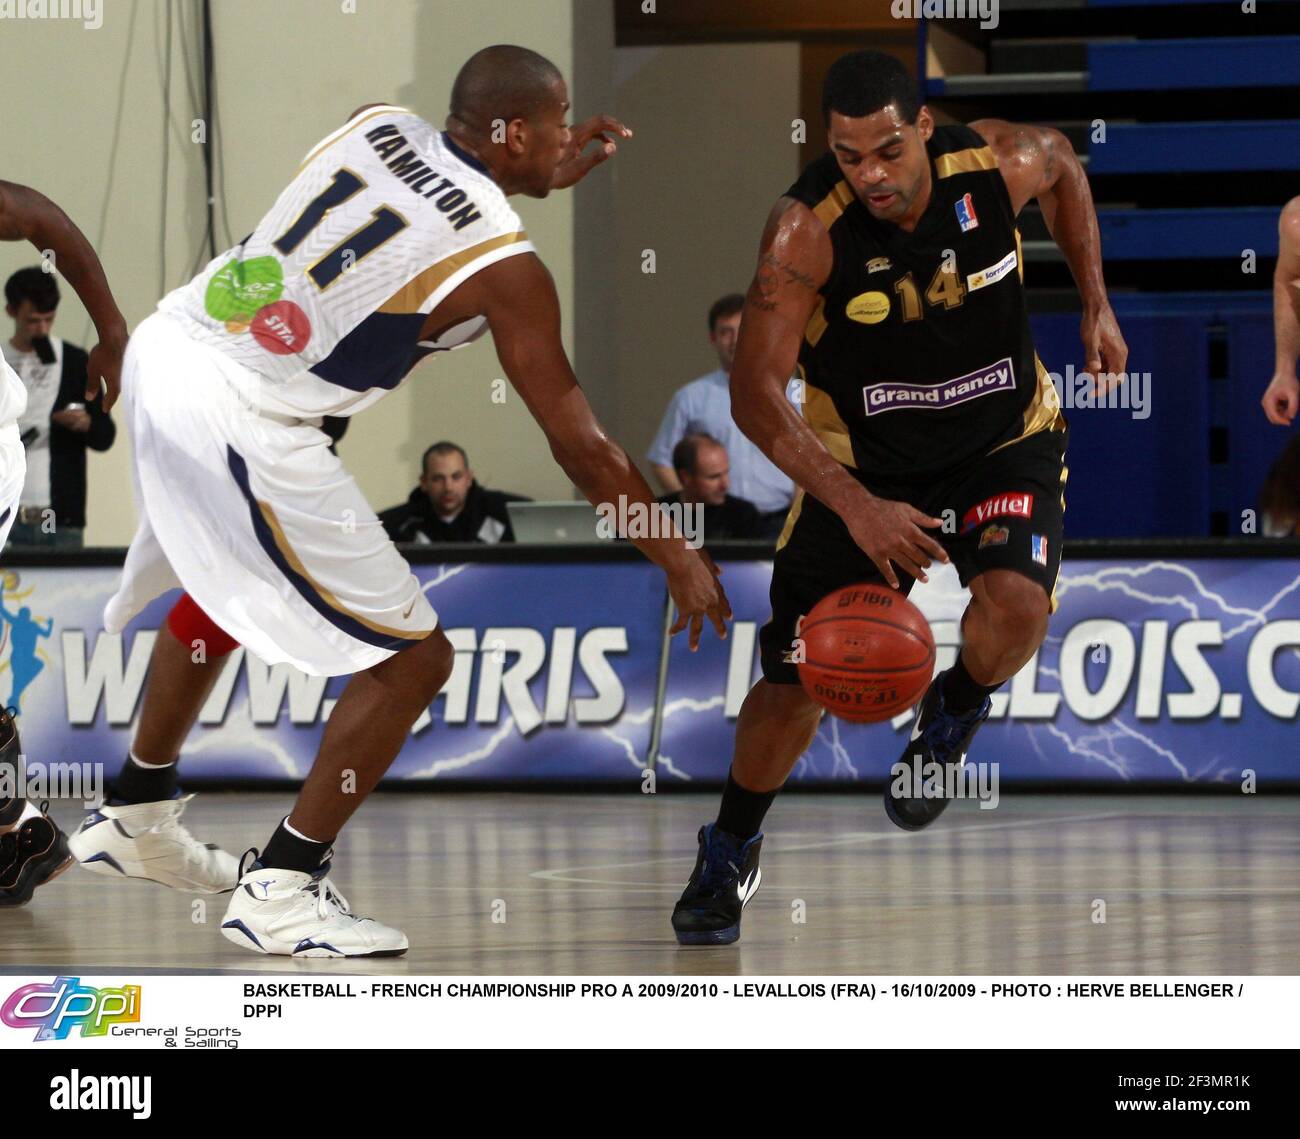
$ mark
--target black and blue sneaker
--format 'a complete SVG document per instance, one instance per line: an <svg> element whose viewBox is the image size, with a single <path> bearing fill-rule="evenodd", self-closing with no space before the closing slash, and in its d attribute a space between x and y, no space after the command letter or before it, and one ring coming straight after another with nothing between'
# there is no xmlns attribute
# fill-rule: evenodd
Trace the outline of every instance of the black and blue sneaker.
<svg viewBox="0 0 1300 1139"><path fill-rule="evenodd" d="M48 816L48 801L40 806L40 814L27 819L15 828L0 835L0 907L16 907L24 905L30 900L36 888L49 882L75 864L64 835Z"/></svg>
<svg viewBox="0 0 1300 1139"><path fill-rule="evenodd" d="M757 891L762 880L759 861L762 839L761 833L743 841L711 823L701 827L698 834L699 852L693 873L673 912L672 923L679 943L685 945L725 945L738 941L742 911Z"/></svg>
<svg viewBox="0 0 1300 1139"><path fill-rule="evenodd" d="M73 865L66 838L47 815L48 801L41 805L39 814L23 819L28 810L24 790L22 747L13 710L0 707L0 825L8 828L0 837L0 908L26 905L36 888L50 881Z"/></svg>
<svg viewBox="0 0 1300 1139"><path fill-rule="evenodd" d="M891 769L887 778L884 799L886 815L900 828L911 831L923 829L935 820L949 804L948 788L955 785L973 737L990 713L991 702L987 697L976 710L959 715L945 711L941 686L947 673L941 673L935 679L919 705L909 741L901 757Z"/></svg>

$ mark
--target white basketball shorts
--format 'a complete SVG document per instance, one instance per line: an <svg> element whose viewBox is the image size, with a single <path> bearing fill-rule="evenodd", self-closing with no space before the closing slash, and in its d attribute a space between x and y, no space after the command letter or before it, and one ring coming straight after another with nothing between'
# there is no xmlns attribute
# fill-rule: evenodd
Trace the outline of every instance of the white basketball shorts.
<svg viewBox="0 0 1300 1139"><path fill-rule="evenodd" d="M366 669L427 637L437 625L436 615L408 566L316 423L258 413L257 392L267 381L214 348L194 342L171 316L155 312L130 337L122 374L123 402L131 433L139 526L126 558L120 586L105 608L105 629L119 633L147 602L169 589L182 586L217 625L268 664L289 663L311 675L343 675Z"/></svg>

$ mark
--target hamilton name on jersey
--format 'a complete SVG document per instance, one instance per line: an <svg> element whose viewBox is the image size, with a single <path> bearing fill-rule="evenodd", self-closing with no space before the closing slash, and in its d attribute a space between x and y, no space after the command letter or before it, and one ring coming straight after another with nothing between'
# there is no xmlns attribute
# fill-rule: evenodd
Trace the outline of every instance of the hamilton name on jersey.
<svg viewBox="0 0 1300 1139"><path fill-rule="evenodd" d="M482 218L482 214L464 189L443 174L430 168L417 154L397 127L391 123L383 123L366 133L365 138L390 172L424 198L432 201L438 210L447 215L448 221L458 232Z"/></svg>
<svg viewBox="0 0 1300 1139"><path fill-rule="evenodd" d="M321 142L308 156L248 237L213 261L188 284L165 296L158 307L183 325L189 336L234 360L244 371L227 371L228 383L248 387L258 406L269 413L306 418L353 414L400 386L423 358L469 345L488 330L481 315L442 330L435 341L422 339L426 319L438 304L470 276L503 259L532 252L521 221L483 163L429 123L404 108L382 105L364 109Z"/></svg>

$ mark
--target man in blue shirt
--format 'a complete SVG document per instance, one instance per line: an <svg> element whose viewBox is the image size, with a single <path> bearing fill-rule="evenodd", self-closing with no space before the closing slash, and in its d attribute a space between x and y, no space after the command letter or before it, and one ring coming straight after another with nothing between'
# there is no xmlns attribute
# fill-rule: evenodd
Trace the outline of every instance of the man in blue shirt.
<svg viewBox="0 0 1300 1139"><path fill-rule="evenodd" d="M719 368L684 385L674 395L647 455L655 475L667 493L682 489L672 464L673 448L686 434L705 433L723 444L730 459L730 491L734 496L752 502L762 516L763 536L775 537L780 531L793 496L793 483L739 429L732 418L729 381L744 303L743 295L735 294L718 299L709 310L710 341L718 355ZM786 393L797 406L794 380Z"/></svg>

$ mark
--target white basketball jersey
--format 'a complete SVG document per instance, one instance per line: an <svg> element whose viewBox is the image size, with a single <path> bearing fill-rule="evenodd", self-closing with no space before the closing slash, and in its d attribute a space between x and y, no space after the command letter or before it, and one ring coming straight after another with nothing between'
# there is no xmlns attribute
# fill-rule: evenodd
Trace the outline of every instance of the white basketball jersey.
<svg viewBox="0 0 1300 1139"><path fill-rule="evenodd" d="M0 426L16 421L26 408L27 402L27 391L20 378L4 358L0 355Z"/></svg>
<svg viewBox="0 0 1300 1139"><path fill-rule="evenodd" d="M182 322L193 339L217 348L266 380L258 385L258 400L268 410L306 417L353 414L397 387L417 362L430 352L463 346L486 330L482 318L460 324L434 344L418 340L424 318L455 288L474 273L506 257L532 250L519 218L483 164L421 118L402 107L383 106L364 110L317 146L249 238L211 262L194 280L163 298L158 307Z"/></svg>

